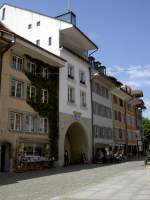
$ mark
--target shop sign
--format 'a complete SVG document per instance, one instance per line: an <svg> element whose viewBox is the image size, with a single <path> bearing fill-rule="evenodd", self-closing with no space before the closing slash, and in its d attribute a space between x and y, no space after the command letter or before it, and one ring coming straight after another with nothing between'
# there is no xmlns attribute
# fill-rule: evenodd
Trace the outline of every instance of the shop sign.
<svg viewBox="0 0 150 200"><path fill-rule="evenodd" d="M81 113L74 111L73 114L74 114L74 118L76 121L80 121L81 119Z"/></svg>

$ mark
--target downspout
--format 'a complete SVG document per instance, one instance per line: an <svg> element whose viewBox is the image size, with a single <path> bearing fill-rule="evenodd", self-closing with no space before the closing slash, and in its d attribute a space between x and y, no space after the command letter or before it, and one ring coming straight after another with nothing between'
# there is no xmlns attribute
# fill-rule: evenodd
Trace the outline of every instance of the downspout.
<svg viewBox="0 0 150 200"><path fill-rule="evenodd" d="M91 116L92 130L92 161L94 164L95 156L95 150L94 145L95 147L94 142L94 128L93 121L94 123L93 117L94 119L93 112L93 102L92 87L92 73L91 66L92 68L91 64L89 68L90 80L90 89L91 103ZM94 51L89 54L90 57L93 53L94 53L98 51L98 49L95 49Z"/></svg>

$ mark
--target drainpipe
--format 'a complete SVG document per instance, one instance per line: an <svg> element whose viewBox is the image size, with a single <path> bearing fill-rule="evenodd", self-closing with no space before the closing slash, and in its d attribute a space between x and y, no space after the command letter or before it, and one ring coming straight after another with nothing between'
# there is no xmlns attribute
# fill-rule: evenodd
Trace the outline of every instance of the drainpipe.
<svg viewBox="0 0 150 200"><path fill-rule="evenodd" d="M95 155L94 154L95 150L94 141L94 133L93 118L93 102L92 87L92 79L93 81L92 74L92 69L91 71L92 66L90 65L89 69L90 79L90 89L91 103L91 116L92 130L92 161L94 164L94 159ZM89 57L93 54L99 50L97 49L94 50L94 51L89 54Z"/></svg>

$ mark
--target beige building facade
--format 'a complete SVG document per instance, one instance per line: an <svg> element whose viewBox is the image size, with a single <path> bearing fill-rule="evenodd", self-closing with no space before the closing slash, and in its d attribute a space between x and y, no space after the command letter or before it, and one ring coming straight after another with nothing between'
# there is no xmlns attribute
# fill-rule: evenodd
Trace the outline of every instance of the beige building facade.
<svg viewBox="0 0 150 200"><path fill-rule="evenodd" d="M0 29L1 65L0 66L1 71L0 78L0 171L28 170L34 168L48 167L51 160L56 158L50 156L50 137L49 132L54 132L49 124L52 123L47 116L40 113L33 107L39 103L36 100L38 94L41 94L41 105L45 106L52 105L48 98L52 98L48 89L40 87L41 93L37 93L39 88L36 88L31 80L29 74L35 75L37 69L37 66L40 62L40 69L42 69L42 78L47 80L49 72L56 74L59 78L59 68L65 66L65 60L62 59L38 47L18 36L11 33L1 24ZM39 78L33 77L39 81L41 75L39 72ZM54 89L58 91L58 87ZM55 120L57 124L58 119ZM56 111L58 115L58 110L56 110ZM32 103L34 103L32 107Z"/></svg>

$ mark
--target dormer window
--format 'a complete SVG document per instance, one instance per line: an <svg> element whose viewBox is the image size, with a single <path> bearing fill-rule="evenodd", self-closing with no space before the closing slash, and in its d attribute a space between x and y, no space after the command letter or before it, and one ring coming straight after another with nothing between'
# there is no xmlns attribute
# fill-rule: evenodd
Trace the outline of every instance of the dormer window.
<svg viewBox="0 0 150 200"><path fill-rule="evenodd" d="M81 71L79 73L79 77L80 83L85 85L86 83L86 81L85 72Z"/></svg>
<svg viewBox="0 0 150 200"><path fill-rule="evenodd" d="M73 79L74 79L74 66L70 65L69 63L68 66L68 78Z"/></svg>
<svg viewBox="0 0 150 200"><path fill-rule="evenodd" d="M48 45L51 46L52 44L52 38L50 36L48 39Z"/></svg>
<svg viewBox="0 0 150 200"><path fill-rule="evenodd" d="M36 45L39 46L40 46L40 40L38 40L40 39L36 40Z"/></svg>
<svg viewBox="0 0 150 200"><path fill-rule="evenodd" d="M3 8L2 11L2 20L6 19L5 18L5 16L6 8Z"/></svg>
<svg viewBox="0 0 150 200"><path fill-rule="evenodd" d="M40 26L40 21L39 21L35 24L38 26Z"/></svg>
<svg viewBox="0 0 150 200"><path fill-rule="evenodd" d="M31 29L32 28L32 24L28 24L28 29Z"/></svg>

